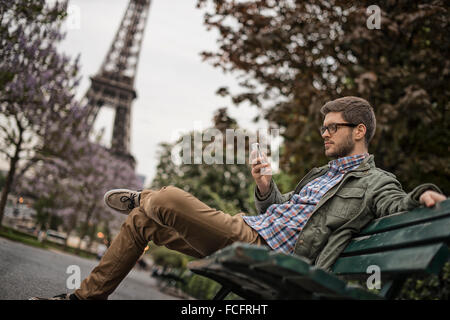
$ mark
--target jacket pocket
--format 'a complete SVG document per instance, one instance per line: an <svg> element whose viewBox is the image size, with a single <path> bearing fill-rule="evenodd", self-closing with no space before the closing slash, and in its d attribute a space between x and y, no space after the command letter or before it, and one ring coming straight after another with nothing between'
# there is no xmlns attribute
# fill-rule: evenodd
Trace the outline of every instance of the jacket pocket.
<svg viewBox="0 0 450 320"><path fill-rule="evenodd" d="M347 187L339 190L335 195L329 207L330 214L338 217L346 219L350 219L356 215L362 208L361 208L366 190L361 188L353 187Z"/></svg>
<svg viewBox="0 0 450 320"><path fill-rule="evenodd" d="M325 222L325 226L331 230L332 231L336 230L349 221L349 219L344 217L345 216L341 216L333 214L333 211L330 211L330 213L326 215Z"/></svg>

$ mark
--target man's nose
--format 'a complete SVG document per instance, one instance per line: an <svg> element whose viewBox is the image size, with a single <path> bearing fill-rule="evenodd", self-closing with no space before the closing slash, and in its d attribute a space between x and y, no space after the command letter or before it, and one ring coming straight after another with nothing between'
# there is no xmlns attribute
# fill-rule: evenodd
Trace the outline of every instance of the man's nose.
<svg viewBox="0 0 450 320"><path fill-rule="evenodd" d="M328 137L330 137L330 135L328 131L328 129L326 130L321 134L322 138L324 138L324 139Z"/></svg>

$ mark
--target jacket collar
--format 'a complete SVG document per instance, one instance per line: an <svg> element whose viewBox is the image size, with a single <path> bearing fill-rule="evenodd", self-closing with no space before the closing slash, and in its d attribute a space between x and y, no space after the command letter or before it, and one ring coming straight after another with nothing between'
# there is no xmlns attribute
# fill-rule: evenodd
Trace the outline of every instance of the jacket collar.
<svg viewBox="0 0 450 320"><path fill-rule="evenodd" d="M371 169L376 167L375 164L374 157L373 153L371 156L370 154L368 158L367 156L360 165L360 166L353 170L351 171L356 171L360 172L363 171L367 171Z"/></svg>
<svg viewBox="0 0 450 320"><path fill-rule="evenodd" d="M343 157L337 159L331 160L328 164L329 168L332 169L337 170L343 173L350 171L360 166L364 159L368 157L370 155L367 153L363 153L365 154L361 154Z"/></svg>
<svg viewBox="0 0 450 320"><path fill-rule="evenodd" d="M374 155L372 154L365 158L360 165L356 168L350 171L351 172L364 172L376 167L375 166ZM329 169L329 165L328 164L321 167L317 168L318 171L325 171Z"/></svg>

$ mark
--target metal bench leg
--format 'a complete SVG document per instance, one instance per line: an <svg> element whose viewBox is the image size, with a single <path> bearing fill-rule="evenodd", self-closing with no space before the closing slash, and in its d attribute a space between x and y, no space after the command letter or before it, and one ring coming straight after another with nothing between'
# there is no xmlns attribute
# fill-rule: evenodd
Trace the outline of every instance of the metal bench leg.
<svg viewBox="0 0 450 320"><path fill-rule="evenodd" d="M214 300L223 300L231 291L232 290L227 287L223 286L221 288L216 294L213 299Z"/></svg>

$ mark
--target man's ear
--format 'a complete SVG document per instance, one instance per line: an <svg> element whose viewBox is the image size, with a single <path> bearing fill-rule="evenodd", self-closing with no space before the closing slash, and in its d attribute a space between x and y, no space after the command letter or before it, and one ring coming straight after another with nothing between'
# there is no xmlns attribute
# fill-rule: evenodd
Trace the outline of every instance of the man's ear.
<svg viewBox="0 0 450 320"><path fill-rule="evenodd" d="M365 135L367 131L367 129L365 125L361 123L362 124L358 124L356 128L355 126L354 135L355 139L358 140L364 139Z"/></svg>

